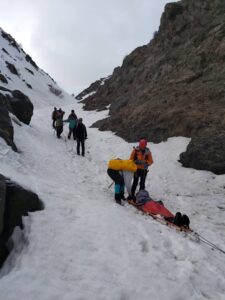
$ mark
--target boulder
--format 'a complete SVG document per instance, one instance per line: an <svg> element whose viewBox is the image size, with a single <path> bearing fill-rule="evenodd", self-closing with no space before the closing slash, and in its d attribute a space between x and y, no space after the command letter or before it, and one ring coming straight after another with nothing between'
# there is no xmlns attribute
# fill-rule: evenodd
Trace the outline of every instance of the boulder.
<svg viewBox="0 0 225 300"><path fill-rule="evenodd" d="M18 226L23 230L23 224L22 217L27 216L29 212L33 212L35 211L42 210L44 207L42 202L36 194L31 191L25 189L16 183L11 181L0 174L0 268L4 262L8 255L10 249L8 249L7 245L13 232L14 228Z"/></svg>
<svg viewBox="0 0 225 300"><path fill-rule="evenodd" d="M33 114L33 105L29 98L19 90L15 90L13 91L12 92L12 97L10 100L13 112L20 121L26 124L29 124L32 116Z"/></svg>
<svg viewBox="0 0 225 300"><path fill-rule="evenodd" d="M14 151L17 151L17 148L13 141L14 131L11 120L9 116L8 110L3 106L2 108L0 105L0 137L2 137L6 142L9 146L11 146ZM0 95L1 97L1 93Z"/></svg>
<svg viewBox="0 0 225 300"><path fill-rule="evenodd" d="M212 132L206 136L206 135L193 138L189 144L186 151L180 154L180 161L184 167L188 167L200 170L207 170L212 172L218 175L225 174L225 130L220 132Z"/></svg>

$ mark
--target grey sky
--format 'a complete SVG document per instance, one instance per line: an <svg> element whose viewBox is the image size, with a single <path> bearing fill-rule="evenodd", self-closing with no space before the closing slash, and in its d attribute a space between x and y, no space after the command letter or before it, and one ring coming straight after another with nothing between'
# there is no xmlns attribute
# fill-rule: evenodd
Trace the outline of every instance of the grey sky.
<svg viewBox="0 0 225 300"><path fill-rule="evenodd" d="M8 1L0 0L0 26L14 37L18 43L21 43L24 49L34 60L37 64L47 72L66 90L70 93L77 93L99 78L108 76L112 73L113 69L121 64L124 57L137 47L147 43L151 40L153 34L158 28L160 22L160 18L166 3L172 1L164 0L32 0L14 0Z"/></svg>

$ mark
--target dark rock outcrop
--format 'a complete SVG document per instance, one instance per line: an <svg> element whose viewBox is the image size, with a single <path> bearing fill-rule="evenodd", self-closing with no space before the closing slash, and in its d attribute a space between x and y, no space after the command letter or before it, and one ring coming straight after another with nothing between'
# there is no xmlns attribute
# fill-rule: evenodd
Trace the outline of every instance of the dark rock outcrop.
<svg viewBox="0 0 225 300"><path fill-rule="evenodd" d="M193 138L187 148L186 152L180 154L180 161L183 165L183 166L192 168L200 170L207 170L212 172L218 175L221 174L225 174L225 161L224 157L225 149L225 133L215 133L211 132L206 136L200 136Z"/></svg>
<svg viewBox="0 0 225 300"><path fill-rule="evenodd" d="M5 62L7 66L11 73L18 76L19 74L15 66L12 64L6 61L7 62Z"/></svg>
<svg viewBox="0 0 225 300"><path fill-rule="evenodd" d="M4 83L8 83L8 81L7 80L3 74L0 74L0 81Z"/></svg>
<svg viewBox="0 0 225 300"><path fill-rule="evenodd" d="M7 243L11 236L15 227L19 226L22 230L23 228L22 216L27 216L29 212L37 211L44 209L43 204L36 194L23 188L14 182L10 181L0 174L0 268L7 257L9 250L7 246Z"/></svg>
<svg viewBox="0 0 225 300"><path fill-rule="evenodd" d="M12 91L12 96L10 100L13 112L20 121L26 124L29 124L32 116L33 114L33 105L28 97L20 91L19 90L16 90Z"/></svg>
<svg viewBox="0 0 225 300"><path fill-rule="evenodd" d="M29 55L27 54L25 57L26 61L30 63L36 70L40 70L39 69L37 65Z"/></svg>
<svg viewBox="0 0 225 300"><path fill-rule="evenodd" d="M159 142L174 136L183 136L195 138L195 145L202 142L197 137L202 136L206 139L213 134L223 134L225 129L225 105L224 89L225 67L225 2L221 0L183 0L175 3L168 3L162 16L159 29L154 35L153 39L149 44L136 49L124 59L122 66L115 69L111 77L92 95L84 100L85 108L90 110L103 109L110 104L110 117L94 124L102 130L110 130L129 141L133 142L145 135L150 141ZM213 155L217 156L217 147L212 141L210 147L214 148ZM204 157L203 153L199 151L196 160ZM221 167L225 162L225 158L221 163ZM208 169L207 163L204 168Z"/></svg>
<svg viewBox="0 0 225 300"><path fill-rule="evenodd" d="M16 90L12 91L4 87L0 87L0 91L2 90L9 93L5 95L0 92L0 136L5 140L7 144L11 146L14 151L18 151L17 150L16 146L13 141L14 132L11 120L9 114L10 111L13 114L22 122L29 125L33 112L33 105L27 96L21 92Z"/></svg>
<svg viewBox="0 0 225 300"><path fill-rule="evenodd" d="M20 52L20 50L19 46L13 37L9 34L2 30L1 34L3 38L7 40L11 46L12 46L17 49L18 52Z"/></svg>
<svg viewBox="0 0 225 300"><path fill-rule="evenodd" d="M14 132L11 120L9 116L8 110L4 107L3 106L2 108L0 104L0 137L2 137L6 142L9 146L11 146L14 151L17 151L16 145L14 144L13 139ZM1 93L0 95L0 103L1 101Z"/></svg>
<svg viewBox="0 0 225 300"><path fill-rule="evenodd" d="M96 92L99 88L100 86L104 84L105 78L101 78L101 79L96 81L89 86L88 88L84 90L74 98L78 99L76 100L81 100L86 96L91 93L92 93Z"/></svg>

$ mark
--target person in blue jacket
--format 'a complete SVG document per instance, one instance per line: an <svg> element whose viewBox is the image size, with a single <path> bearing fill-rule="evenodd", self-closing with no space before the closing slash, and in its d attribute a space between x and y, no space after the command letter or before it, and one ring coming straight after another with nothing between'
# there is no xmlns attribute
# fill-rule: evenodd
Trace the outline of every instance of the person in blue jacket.
<svg viewBox="0 0 225 300"><path fill-rule="evenodd" d="M71 137L71 134L73 134L73 137L75 141L76 139L76 133L77 121L77 117L74 111L75 110L71 110L71 112L67 120L64 120L64 122L68 122L69 124L69 128L68 139L72 138Z"/></svg>

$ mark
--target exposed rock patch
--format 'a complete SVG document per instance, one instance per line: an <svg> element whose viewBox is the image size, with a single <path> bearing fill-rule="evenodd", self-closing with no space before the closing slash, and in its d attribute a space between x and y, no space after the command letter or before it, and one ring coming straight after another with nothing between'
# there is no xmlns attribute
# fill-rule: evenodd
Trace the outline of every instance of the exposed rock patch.
<svg viewBox="0 0 225 300"><path fill-rule="evenodd" d="M0 267L1 267L8 255L9 251L7 244L12 234L15 227L19 226L22 230L23 228L22 216L27 216L29 212L37 211L44 209L43 204L36 194L32 192L25 189L14 182L10 181L0 174Z"/></svg>
<svg viewBox="0 0 225 300"><path fill-rule="evenodd" d="M0 74L0 81L7 84L8 82L6 78L3 74Z"/></svg>
<svg viewBox="0 0 225 300"><path fill-rule="evenodd" d="M6 64L11 73L15 75L19 76L19 74L15 66L12 64L6 61Z"/></svg>
<svg viewBox="0 0 225 300"><path fill-rule="evenodd" d="M16 90L12 91L4 87L0 87L0 91L8 92L7 94L3 94L0 92L0 136L5 140L7 144L11 146L14 151L17 151L17 148L13 141L14 132L11 120L9 116L9 111L13 114L22 122L29 125L33 112L33 105L27 96L21 92Z"/></svg>
<svg viewBox="0 0 225 300"><path fill-rule="evenodd" d="M102 79L98 80L91 84L88 88L84 90L74 98L78 99L76 100L81 100L86 96L89 94L96 92L99 88L100 86L104 84L105 78L100 78Z"/></svg>
<svg viewBox="0 0 225 300"><path fill-rule="evenodd" d="M26 61L29 62L37 71L39 69L37 65L29 55L27 54L25 57Z"/></svg>

